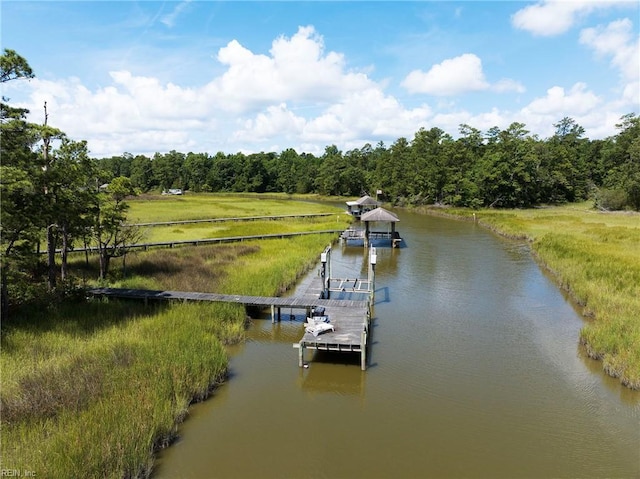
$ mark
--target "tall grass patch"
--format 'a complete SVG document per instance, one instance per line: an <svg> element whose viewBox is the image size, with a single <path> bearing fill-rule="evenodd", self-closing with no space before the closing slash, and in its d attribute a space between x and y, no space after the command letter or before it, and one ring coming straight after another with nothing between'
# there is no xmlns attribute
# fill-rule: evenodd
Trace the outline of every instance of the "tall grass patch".
<svg viewBox="0 0 640 479"><path fill-rule="evenodd" d="M238 305L194 304L175 306L161 305L145 309L141 304L112 301L91 303L87 308L65 307L51 312L47 318L33 317L16 318L2 333L2 390L0 397L3 413L2 468L36 471L38 477L130 477L149 470L151 452L175 436L177 420L185 416L189 403L208 396L212 386L224 379L228 360L223 343L241 339L245 313ZM31 353L34 345L38 345L36 354Z"/></svg>

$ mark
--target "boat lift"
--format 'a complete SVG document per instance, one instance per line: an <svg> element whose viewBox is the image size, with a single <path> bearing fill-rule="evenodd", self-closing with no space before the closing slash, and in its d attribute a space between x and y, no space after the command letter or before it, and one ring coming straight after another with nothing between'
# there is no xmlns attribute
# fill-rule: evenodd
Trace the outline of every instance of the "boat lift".
<svg viewBox="0 0 640 479"><path fill-rule="evenodd" d="M321 256L321 263L322 293L321 298L326 299L331 299L331 292L369 294L372 300L375 292L375 268L377 260L376 247L369 247L368 260L368 271L366 279L358 278L331 278L331 246L327 246Z"/></svg>

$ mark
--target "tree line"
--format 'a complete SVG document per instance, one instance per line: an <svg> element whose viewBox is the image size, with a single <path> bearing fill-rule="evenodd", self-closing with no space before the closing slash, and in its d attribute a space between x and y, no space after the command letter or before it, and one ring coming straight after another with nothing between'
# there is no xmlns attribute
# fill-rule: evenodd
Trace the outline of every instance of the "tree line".
<svg viewBox="0 0 640 479"><path fill-rule="evenodd" d="M27 110L10 106L4 96L0 105L0 193L2 202L0 227L1 279L2 313L5 318L10 305L24 304L37 298L52 297L46 293L71 291L67 265L67 253L76 245L97 246L100 259L100 279L107 275L110 259L123 253L123 246L136 240L139 231L125 223L128 206L125 199L136 192L129 178L104 178L99 162L89 156L87 142L71 140L63 131L48 125L47 103L44 103L44 124L34 124L26 121ZM0 59L0 83L29 79L34 76L28 62L14 51L6 49ZM56 265L56 252L60 253L60 266ZM101 188L105 181L109 181L109 188ZM45 261L40 251L46 251Z"/></svg>
<svg viewBox="0 0 640 479"><path fill-rule="evenodd" d="M123 253L123 245L133 243L140 233L126 223L127 197L142 192L158 192L175 188L197 192L270 192L351 196L372 193L395 205L437 204L472 207L529 207L537 204L573 202L593 198L601 209L640 209L640 119L633 113L621 117L617 134L603 140L588 140L582 127L569 117L558 120L553 137L541 139L531 134L523 123L514 123L504 130L494 126L485 133L469 125L460 125L457 139L437 127L419 129L412 139L400 138L388 147L382 142L343 152L332 144L319 156L287 149L281 152L241 153L157 153L152 157L128 154L99 159L91 158L86 140L74 140L49 124L46 102L43 125L26 122L27 110L11 107L4 96L0 105L1 280L3 314L11 301L17 304L39 296L41 286L55 292L58 278L67 283L67 252L77 245L97 245L100 259L99 278L107 277L110 259ZM34 76L28 62L13 50L5 49L0 58L0 83L25 80ZM60 267L56 266L56 251L60 251Z"/></svg>
<svg viewBox="0 0 640 479"><path fill-rule="evenodd" d="M400 138L387 148L382 142L343 152L334 145L327 146L320 156L288 149L281 152L217 154L170 152L151 156L126 154L98 160L103 178L128 177L134 187L143 192L164 191L175 188L197 192L271 192L349 196L359 196L365 193L381 191L386 201L395 204L438 204L471 207L530 207L535 205L573 202L594 199L598 207L605 209L640 209L640 118L632 113L621 117L617 134L606 139L590 140L584 136L585 129L567 116L554 124L555 132L550 138L542 139L529 133L524 124L515 122L505 129L495 127L483 132L467 124L460 125L457 139L437 127L419 129L412 139Z"/></svg>

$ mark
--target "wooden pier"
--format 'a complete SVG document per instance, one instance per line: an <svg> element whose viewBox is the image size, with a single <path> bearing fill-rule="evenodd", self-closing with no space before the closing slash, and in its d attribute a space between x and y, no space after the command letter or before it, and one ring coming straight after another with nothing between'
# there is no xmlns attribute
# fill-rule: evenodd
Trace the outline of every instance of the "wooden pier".
<svg viewBox="0 0 640 479"><path fill-rule="evenodd" d="M305 353L306 349L342 352L359 353L361 357L361 369L365 370L367 366L367 350L369 342L371 311L375 288L375 248L371 248L369 259L369 274L367 279L352 279L330 278L330 247L321 255L322 265L321 274L299 295L288 297L270 297L159 290L150 290L119 288L96 288L89 290L90 294L97 296L132 299L141 299L145 301L200 301L233 303L262 308L271 308L271 323L281 321L282 308L304 310L307 318L312 316L321 307L335 330L316 335L305 331L300 341L293 345L298 351L298 361L300 368L306 365ZM331 294L336 293L353 293L364 297L360 300L331 299Z"/></svg>
<svg viewBox="0 0 640 479"><path fill-rule="evenodd" d="M370 324L369 304L365 301L359 302L361 305L354 304L347 306L345 301L333 300L338 306L326 306L324 312L336 330L325 332L315 337L311 332L305 332L303 337L298 343L294 343L293 347L298 349L298 365L303 368L306 364L305 353L306 349L315 350L332 351L344 353L359 353L361 358L361 369L366 371L367 363L367 353ZM320 300L323 302L328 300Z"/></svg>

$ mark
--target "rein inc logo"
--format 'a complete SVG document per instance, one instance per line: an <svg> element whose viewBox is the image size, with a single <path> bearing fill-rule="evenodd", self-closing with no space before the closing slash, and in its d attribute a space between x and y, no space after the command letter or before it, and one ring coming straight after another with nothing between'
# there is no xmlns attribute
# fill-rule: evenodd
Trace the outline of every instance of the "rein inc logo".
<svg viewBox="0 0 640 479"><path fill-rule="evenodd" d="M10 469L6 468L2 468L0 471L0 477L37 477L36 472L32 470Z"/></svg>

